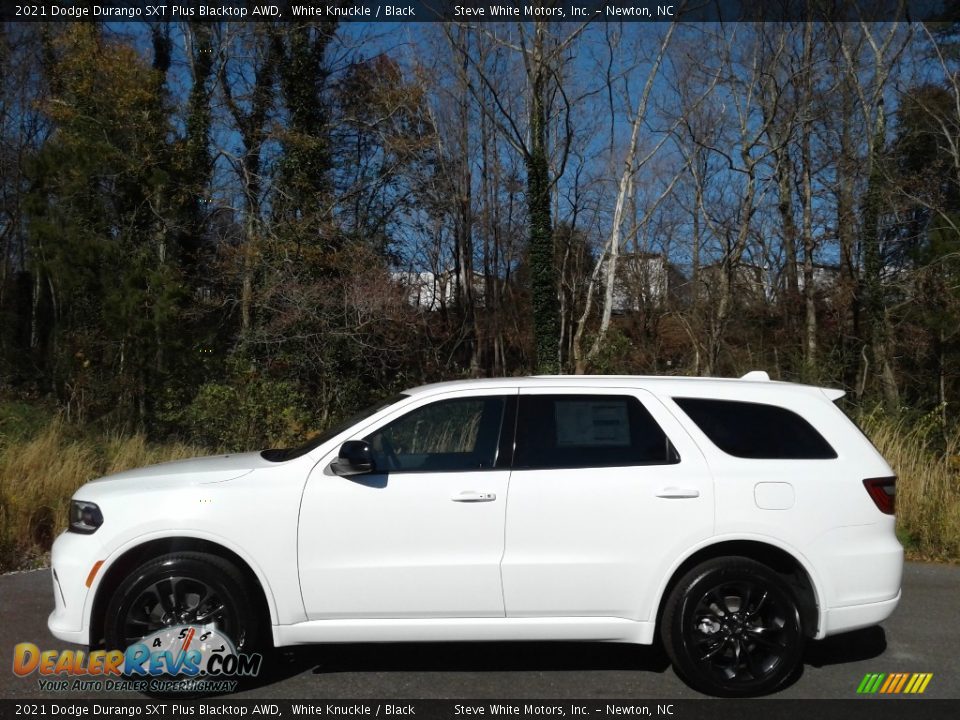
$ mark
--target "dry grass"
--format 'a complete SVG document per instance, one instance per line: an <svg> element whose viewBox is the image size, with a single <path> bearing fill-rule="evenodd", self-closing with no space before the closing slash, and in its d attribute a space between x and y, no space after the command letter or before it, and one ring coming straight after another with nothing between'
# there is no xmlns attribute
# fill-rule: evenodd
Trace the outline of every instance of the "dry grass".
<svg viewBox="0 0 960 720"><path fill-rule="evenodd" d="M204 450L182 444L158 445L148 443L142 435L110 435L95 437L77 436L56 417L46 428L31 437L4 441L0 435L0 571L34 566L42 563L53 539L66 525L69 500L77 488L91 479L123 470L181 458L205 454Z"/></svg>
<svg viewBox="0 0 960 720"><path fill-rule="evenodd" d="M960 561L960 433L954 432L944 437L940 426L932 415L909 427L905 421L869 415L860 420L864 430L897 473L897 507L898 533L910 556L921 559Z"/></svg>

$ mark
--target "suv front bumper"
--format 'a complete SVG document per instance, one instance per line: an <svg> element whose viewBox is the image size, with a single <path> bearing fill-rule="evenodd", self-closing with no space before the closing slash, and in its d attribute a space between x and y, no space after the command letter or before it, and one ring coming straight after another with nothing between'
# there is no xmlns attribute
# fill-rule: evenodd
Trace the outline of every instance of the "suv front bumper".
<svg viewBox="0 0 960 720"><path fill-rule="evenodd" d="M67 531L61 534L54 543L51 553L51 571L55 608L48 618L47 627L53 635L63 641L81 644L89 644L89 629L86 623L86 604L91 593L86 584L91 571L99 558L100 544L93 535L84 535Z"/></svg>

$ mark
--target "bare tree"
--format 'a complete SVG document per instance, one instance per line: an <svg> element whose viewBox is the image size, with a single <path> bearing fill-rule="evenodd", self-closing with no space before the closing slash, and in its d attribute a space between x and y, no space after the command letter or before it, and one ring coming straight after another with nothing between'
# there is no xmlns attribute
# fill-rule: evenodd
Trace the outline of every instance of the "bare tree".
<svg viewBox="0 0 960 720"><path fill-rule="evenodd" d="M529 26L517 23L515 36L484 28L482 32L501 48L512 51L519 57L526 82L523 110L519 112L515 102L489 73L487 67L475 65L478 85L486 90L485 99L490 103L481 106L523 159L526 170L527 221L529 237L529 266L532 299L535 364L538 372L556 373L560 364L560 336L558 298L554 261L553 220L551 195L559 178L563 176L573 139L571 115L575 100L567 95L562 80L562 69L572 45L580 36L587 25L577 26L563 34L556 33L552 22L538 18ZM548 131L551 123L558 123L559 147L550 147ZM551 156L555 150L558 158L551 164ZM542 6L545 0L536 0L537 7Z"/></svg>
<svg viewBox="0 0 960 720"><path fill-rule="evenodd" d="M229 160L240 182L245 238L241 253L241 338L247 337L252 327L257 248L261 237L263 195L264 191L263 162L264 148L269 136L268 122L274 102L275 79L280 48L272 27L267 24L235 25L218 26L221 31L218 77L223 99L243 145L237 154L224 149L220 150Z"/></svg>
<svg viewBox="0 0 960 720"><path fill-rule="evenodd" d="M725 333L738 285L742 283L741 262L748 248L755 229L752 223L767 190L760 170L771 156L770 146L764 142L772 118L764 116L760 99L762 94L768 65L779 60L782 46L774 47L772 53L766 53L752 25L738 25L734 31L714 38L719 65L707 71L717 77L718 90L722 93L722 104L713 106L723 131L705 136L692 135L694 145L710 151L725 167L723 182L726 198L720 203L706 203L707 187L699 188L702 217L710 234L716 242L719 256L713 265L707 280L710 292L705 331L706 348L701 369L706 376L718 372ZM703 177L695 174L694 181L702 184Z"/></svg>
<svg viewBox="0 0 960 720"><path fill-rule="evenodd" d="M890 319L884 300L884 260L881 248L880 221L884 172L881 163L887 140L887 120L886 97L889 79L910 39L911 31L902 32L898 21L876 28L861 20L858 30L871 56L865 67L856 51L857 45L843 26L838 26L839 45L845 61L845 70L856 98L865 138L863 161L867 176L867 186L863 203L861 246L863 257L862 298L869 334L869 359L866 352L862 353L857 394L861 397L872 373L876 373L883 396L890 407L899 407L899 392L894 371ZM902 10L902 0L897 9Z"/></svg>
<svg viewBox="0 0 960 720"><path fill-rule="evenodd" d="M586 292L584 307L578 320L572 346L575 373L581 374L585 371L588 363L598 355L608 332L614 303L614 294L617 276L617 263L624 241L624 227L628 200L634 195L634 184L637 173L644 168L669 139L669 132L664 132L654 146L641 155L639 151L641 131L648 119L648 108L653 87L676 27L676 23L671 23L660 44L651 62L643 88L632 116L630 138L623 159L608 237L602 252L596 262ZM584 351L583 344L584 333L591 314L594 290L601 281L604 288L602 311L600 325L588 350ZM649 219L661 200L668 195L677 179L679 172L666 186L658 199L646 209L644 221Z"/></svg>

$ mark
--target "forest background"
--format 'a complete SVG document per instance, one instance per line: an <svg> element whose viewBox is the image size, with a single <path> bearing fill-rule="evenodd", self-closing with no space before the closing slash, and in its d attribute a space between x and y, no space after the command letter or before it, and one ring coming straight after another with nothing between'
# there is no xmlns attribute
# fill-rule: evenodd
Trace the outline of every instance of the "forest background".
<svg viewBox="0 0 960 720"><path fill-rule="evenodd" d="M0 570L37 564L64 522L67 499L80 484L107 472L174 457L299 443L362 406L409 386L445 379L564 372L735 376L762 368L774 378L845 388L847 409L897 469L900 535L914 557L960 559L960 23L836 22L825 16L814 22L617 24L613 23L341 24L334 22L0 23Z"/></svg>

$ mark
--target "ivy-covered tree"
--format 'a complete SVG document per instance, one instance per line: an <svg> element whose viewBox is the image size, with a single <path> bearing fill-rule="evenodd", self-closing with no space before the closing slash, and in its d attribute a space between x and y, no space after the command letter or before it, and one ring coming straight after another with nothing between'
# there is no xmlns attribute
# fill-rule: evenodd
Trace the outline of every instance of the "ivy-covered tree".
<svg viewBox="0 0 960 720"><path fill-rule="evenodd" d="M283 150L276 190L275 213L282 226L279 233L291 236L297 245L329 246L337 244L331 221L333 205L331 185L331 94L329 86L330 70L327 49L335 35L338 23L334 20L317 23L298 21L287 26L282 36L282 59L278 71L280 92L287 115L287 121L280 134Z"/></svg>

